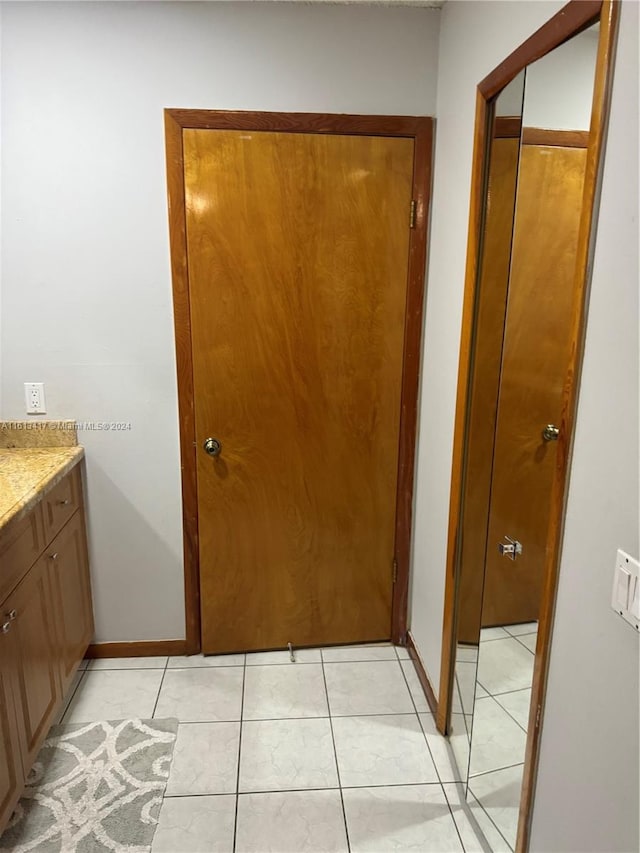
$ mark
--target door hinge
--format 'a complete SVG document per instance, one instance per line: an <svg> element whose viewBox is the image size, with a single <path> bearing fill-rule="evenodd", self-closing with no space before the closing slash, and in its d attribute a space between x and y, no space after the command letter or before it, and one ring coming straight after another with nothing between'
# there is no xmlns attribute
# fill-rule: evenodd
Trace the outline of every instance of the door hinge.
<svg viewBox="0 0 640 853"><path fill-rule="evenodd" d="M415 200L411 200L410 207L410 215L409 224L411 229L414 229L416 226L416 222L417 204Z"/></svg>
<svg viewBox="0 0 640 853"><path fill-rule="evenodd" d="M398 566L396 557L393 559L392 568L392 579L394 585L397 582Z"/></svg>

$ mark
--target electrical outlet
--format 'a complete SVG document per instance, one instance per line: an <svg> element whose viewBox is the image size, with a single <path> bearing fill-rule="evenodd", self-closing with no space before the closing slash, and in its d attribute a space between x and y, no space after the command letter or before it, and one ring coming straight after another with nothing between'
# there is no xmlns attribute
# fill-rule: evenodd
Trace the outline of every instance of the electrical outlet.
<svg viewBox="0 0 640 853"><path fill-rule="evenodd" d="M46 413L46 408L44 388L44 383L32 383L24 382L26 409L27 414L42 414Z"/></svg>

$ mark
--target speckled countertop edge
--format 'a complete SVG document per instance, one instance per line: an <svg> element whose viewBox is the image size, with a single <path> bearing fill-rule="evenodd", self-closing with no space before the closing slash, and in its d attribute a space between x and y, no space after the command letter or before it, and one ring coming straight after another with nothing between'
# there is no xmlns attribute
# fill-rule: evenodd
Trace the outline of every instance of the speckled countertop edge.
<svg viewBox="0 0 640 853"><path fill-rule="evenodd" d="M24 464L23 460L29 456L45 459L51 457L51 465L45 469L41 476L26 476L24 493L17 497L15 501L0 517L0 533L10 523L19 519L25 515L68 473L84 458L84 447L76 445L69 447L33 448L0 450L3 458L14 458L16 471ZM2 473L0 473L0 488L2 484Z"/></svg>

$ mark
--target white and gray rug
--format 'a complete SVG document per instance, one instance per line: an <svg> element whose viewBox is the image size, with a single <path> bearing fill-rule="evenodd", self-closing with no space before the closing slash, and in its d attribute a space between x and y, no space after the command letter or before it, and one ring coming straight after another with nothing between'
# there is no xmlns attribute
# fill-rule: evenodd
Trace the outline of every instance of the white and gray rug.
<svg viewBox="0 0 640 853"><path fill-rule="evenodd" d="M168 777L178 725L177 720L136 720L115 722L96 722L53 727L39 754L29 778L26 790L0 840L1 853L106 853L111 850L126 853L149 853L157 825L160 808Z"/></svg>

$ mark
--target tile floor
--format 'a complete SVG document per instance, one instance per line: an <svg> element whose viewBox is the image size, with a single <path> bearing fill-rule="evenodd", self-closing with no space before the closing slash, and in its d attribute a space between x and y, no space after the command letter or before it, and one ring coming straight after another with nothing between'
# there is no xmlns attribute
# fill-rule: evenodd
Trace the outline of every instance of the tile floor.
<svg viewBox="0 0 640 853"><path fill-rule="evenodd" d="M172 765L152 853L347 853L491 851L483 831L499 851L502 840L477 802L466 803L448 742L439 735L406 650L383 645L299 651L293 664L285 652L209 657L144 658L91 661L78 676L62 719L67 723L133 716L178 717L179 728ZM517 703L511 702L507 714L522 715Z"/></svg>

